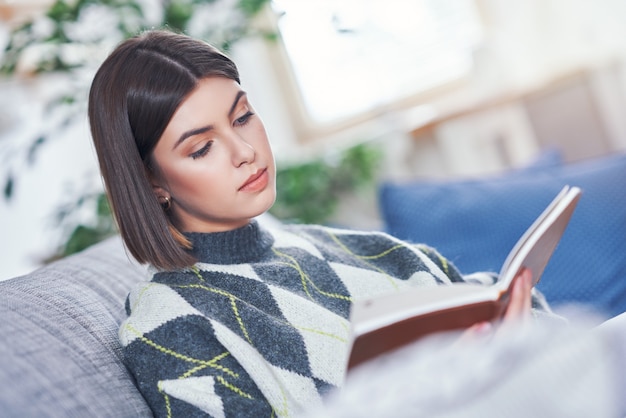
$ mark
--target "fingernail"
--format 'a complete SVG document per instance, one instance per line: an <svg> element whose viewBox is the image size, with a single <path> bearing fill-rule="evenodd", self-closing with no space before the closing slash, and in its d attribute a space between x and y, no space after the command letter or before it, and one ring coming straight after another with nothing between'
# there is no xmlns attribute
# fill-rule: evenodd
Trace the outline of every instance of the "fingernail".
<svg viewBox="0 0 626 418"><path fill-rule="evenodd" d="M484 322L477 324L475 327L475 332L480 335L486 334L490 332L492 328L492 324L489 322Z"/></svg>

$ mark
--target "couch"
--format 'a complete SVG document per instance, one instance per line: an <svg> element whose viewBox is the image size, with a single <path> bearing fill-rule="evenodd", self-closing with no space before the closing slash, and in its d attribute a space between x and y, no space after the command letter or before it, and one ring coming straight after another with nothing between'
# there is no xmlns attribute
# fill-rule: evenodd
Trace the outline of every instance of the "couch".
<svg viewBox="0 0 626 418"><path fill-rule="evenodd" d="M58 261L24 276L0 282L0 316L1 320L0 361L0 417L138 417L151 416L151 412L122 362L120 346L117 335L119 324L125 316L124 301L130 287L136 282L146 279L144 269L129 260L119 237L113 237L82 252Z"/></svg>
<svg viewBox="0 0 626 418"><path fill-rule="evenodd" d="M402 183L388 182L381 184L380 202L387 231L403 238L432 244L464 270L495 269L514 241L564 183L581 186L586 193L541 283L549 301L584 303L611 315L626 310L626 184L626 155L618 155L597 160L565 165L559 163L539 164L527 169L479 180L436 182L417 180ZM117 334L118 327L125 315L123 306L127 292L136 282L147 279L144 268L133 262L126 253L120 239L117 235L78 254L55 262L24 276L0 282L0 383L0 417L130 417L151 416L150 411L123 364Z"/></svg>

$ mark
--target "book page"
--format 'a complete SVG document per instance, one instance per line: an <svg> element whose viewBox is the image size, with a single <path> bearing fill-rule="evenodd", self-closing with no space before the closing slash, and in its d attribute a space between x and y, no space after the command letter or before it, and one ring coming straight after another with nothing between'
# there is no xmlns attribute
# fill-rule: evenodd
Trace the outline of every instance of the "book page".
<svg viewBox="0 0 626 418"><path fill-rule="evenodd" d="M533 286L537 284L548 262L562 237L580 197L582 191L576 187L565 186L556 197L521 237L511 251L504 263L499 276L499 281L497 285L501 288L508 288L521 268L529 268L533 275Z"/></svg>
<svg viewBox="0 0 626 418"><path fill-rule="evenodd" d="M460 283L449 285L436 285L432 287L419 287L404 289L400 292L355 301L352 311L351 318L353 325L353 331L355 335L360 335L410 317L448 308L454 305L467 305L483 301L487 299L497 299L500 291L492 286L486 286L478 284Z"/></svg>

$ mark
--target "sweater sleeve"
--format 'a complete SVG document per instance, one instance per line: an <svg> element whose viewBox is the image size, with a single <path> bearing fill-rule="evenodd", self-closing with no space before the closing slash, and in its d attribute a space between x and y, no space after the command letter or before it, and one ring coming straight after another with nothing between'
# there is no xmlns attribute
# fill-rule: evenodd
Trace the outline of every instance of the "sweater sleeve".
<svg viewBox="0 0 626 418"><path fill-rule="evenodd" d="M120 336L126 365L134 376L138 387L157 417L250 417L277 416L259 388L247 372L227 348L217 338L215 328L210 320L196 311L176 302L165 286L149 285L140 292L141 296L127 304L130 310L130 315L120 328Z"/></svg>

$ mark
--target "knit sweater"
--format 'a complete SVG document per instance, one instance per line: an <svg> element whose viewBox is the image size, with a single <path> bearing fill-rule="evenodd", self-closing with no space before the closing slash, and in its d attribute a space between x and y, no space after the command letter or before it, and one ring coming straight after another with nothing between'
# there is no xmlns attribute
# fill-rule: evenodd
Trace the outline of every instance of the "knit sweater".
<svg viewBox="0 0 626 418"><path fill-rule="evenodd" d="M351 302L358 298L400 290L409 286L433 286L468 280L435 251L427 247L411 245L379 232L369 233L316 226L288 226L266 229L253 221L245 227L229 232L188 234L198 261L192 268L166 272L154 270L152 280L132 290L127 301L128 318L120 327L120 337L127 365L156 416L267 417L297 416L298 411L320 406L325 395L342 385L351 343L349 316ZM494 281L493 275L474 275L471 280Z"/></svg>

